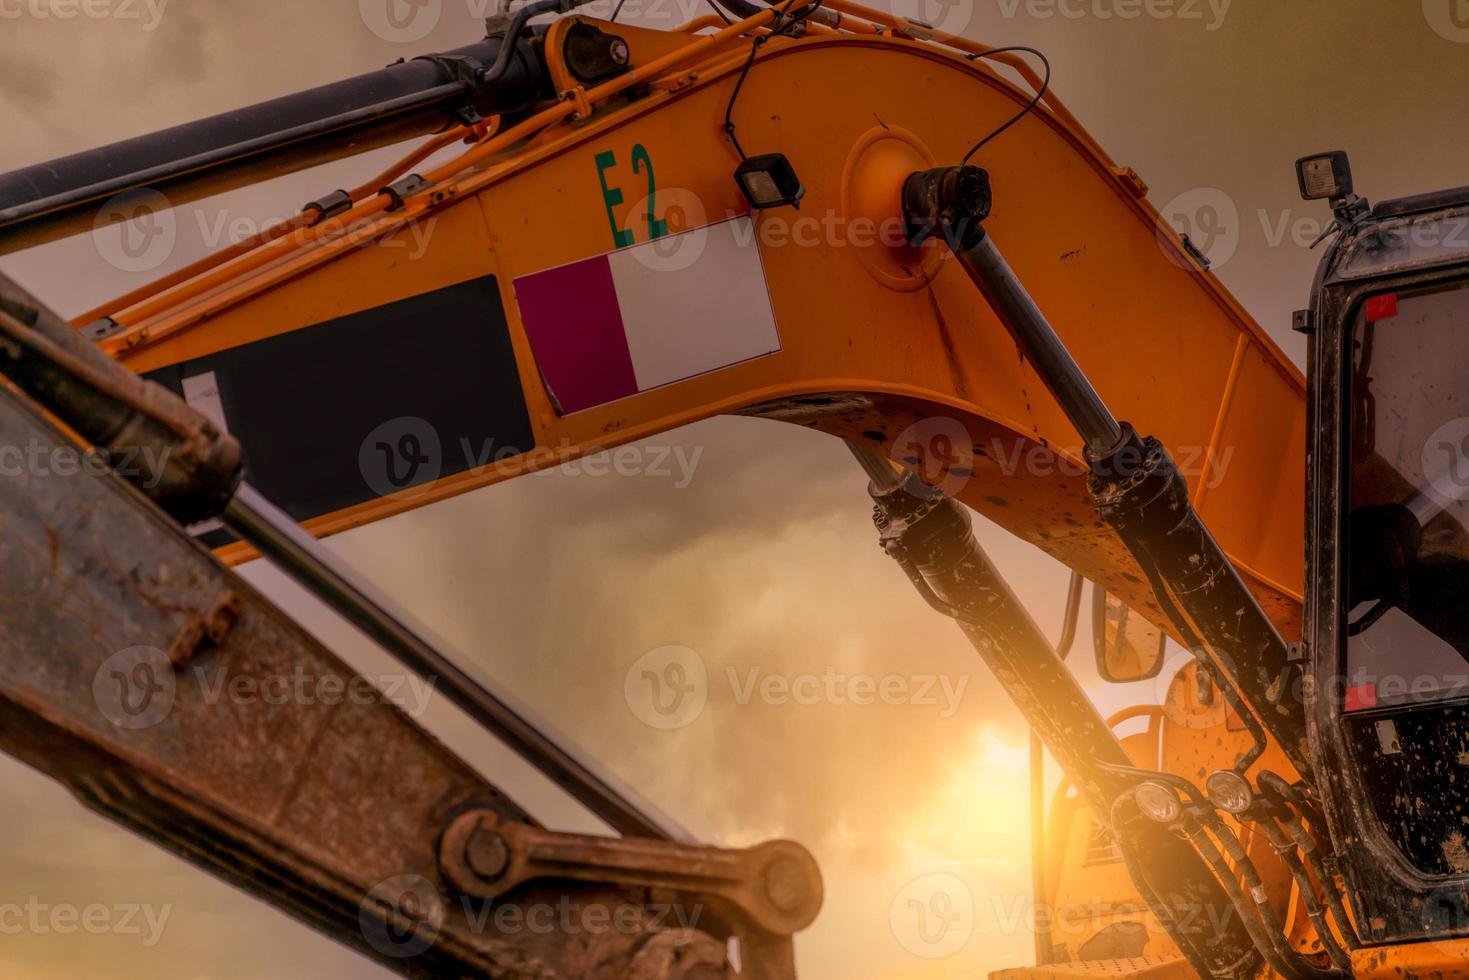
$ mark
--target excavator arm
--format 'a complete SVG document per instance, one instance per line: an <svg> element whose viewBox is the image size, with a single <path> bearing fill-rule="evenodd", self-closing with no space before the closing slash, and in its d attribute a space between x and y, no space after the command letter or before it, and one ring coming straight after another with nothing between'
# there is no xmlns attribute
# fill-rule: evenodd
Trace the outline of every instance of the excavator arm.
<svg viewBox="0 0 1469 980"><path fill-rule="evenodd" d="M289 232L187 280L136 294L79 318L124 365L184 392L184 381L214 372L228 429L254 431L285 416L321 467L287 510L325 534L718 414L736 413L803 424L920 464L968 505L1145 610L1154 603L1130 559L1088 504L1081 441L982 299L936 241L915 250L904 241L898 192L908 173L959 159L975 138L1011 118L1031 97L998 77L971 42L934 43L920 27L834 2L846 28L771 39L731 100L750 55L749 27L667 40L641 65L641 32L625 27L635 59L607 82L566 86L562 102L482 137L451 159L324 221L318 208ZM980 154L997 199L987 227L1083 369L1117 414L1158 437L1180 462L1203 516L1285 633L1299 631L1304 383L1298 372L1157 215L1135 173L1112 164L1052 95ZM357 474L364 440L379 425L413 415L438 425L439 456L410 475L402 457L396 475L413 486L385 495ZM740 160L723 128L730 102L741 145L785 152L806 188L799 210L752 211L731 174ZM449 379L482 396L477 413L433 404L424 391ZM246 440L258 482L289 450L278 426L270 439ZM323 408L348 388L370 389L361 412ZM270 388L276 416L252 419L261 388Z"/></svg>
<svg viewBox="0 0 1469 980"><path fill-rule="evenodd" d="M147 142L131 145L138 172L88 186L56 186L27 209L45 175L87 174L102 151L0 181L0 231L14 247L58 233L106 192L100 220L155 222L202 193L418 131L439 131L398 166L353 190L326 189L296 217L76 319L77 337L188 403L168 408L210 447L244 446L229 480L185 501L152 495L196 541L110 476L65 489L35 527L107 504L144 563L126 571L106 559L119 542L70 525L51 539L51 567L81 576L89 604L118 619L104 647L164 653L120 668L120 683L167 676L189 704L195 657L251 670L266 648L318 675L349 673L221 566L263 550L361 614L361 626L415 669L441 667L460 706L576 785L625 837L617 841L549 834L383 704L244 720L176 714L151 734L120 738L87 713L67 718L98 648L43 622L69 672L52 687L26 692L31 660L14 663L18 732L65 731L80 747L64 763L27 736L10 749L70 782L88 801L388 961L354 911L416 936L427 922L443 958L394 961L404 971L484 970L492 975L691 976L726 969L725 943L737 940L747 975L791 975L790 936L813 918L821 888L808 854L785 842L736 853L668 840L665 826L532 732L288 533L269 501L321 536L722 413L796 423L849 441L872 475L885 544L936 606L954 616L1072 773L1103 823L1137 826L1138 807L1107 804L1140 776L985 560L950 501L957 500L1042 548L1185 640L1210 629L1136 557L1125 488L1097 466L1109 447L1080 431L1034 338L1068 351L1093 400L1158 440L1136 445L1177 467L1161 473L1221 570L1252 594L1266 644L1300 633L1305 392L1300 375L1150 206L1140 177L1110 161L1035 74L1012 55L841 0L787 3L658 33L571 15L526 33L524 16L481 48L425 59L385 103L365 104L379 78L338 93L365 102L319 126L247 110L251 140L203 147L191 166L160 166ZM644 918L596 948L460 929L468 900L548 901L546 887L604 909L629 900ZM1133 865L1165 868L1139 886L1174 902L1231 902L1178 836L1128 831ZM970 216L911 192L913 178L974 156L995 203ZM1200 972L1244 976L1256 961L1235 928L1189 953ZM304 745L299 767L223 778L194 754L219 739L233 765ZM122 606L149 597L120 587L166 573L191 583L154 621L127 618ZM645 921L660 895L713 912L710 926L673 938ZM385 793L392 764L426 796L353 807L350 827L325 818L334 800ZM21 366L57 353L24 333L44 313L19 305L4 330ZM72 439L10 395L17 439ZM44 384L26 390L75 429L71 402ZM45 555L38 536L5 573L20 582ZM1304 771L1304 739L1289 727L1285 752ZM109 376L67 354L71 380ZM384 879L416 886L378 903ZM1010 281L1010 306L978 263ZM976 240L954 230L968 216L984 224ZM1030 92L1003 79L1000 67L1020 72ZM64 618L59 600L30 614ZM21 512L34 488L10 488ZM330 132L360 133L333 151Z"/></svg>

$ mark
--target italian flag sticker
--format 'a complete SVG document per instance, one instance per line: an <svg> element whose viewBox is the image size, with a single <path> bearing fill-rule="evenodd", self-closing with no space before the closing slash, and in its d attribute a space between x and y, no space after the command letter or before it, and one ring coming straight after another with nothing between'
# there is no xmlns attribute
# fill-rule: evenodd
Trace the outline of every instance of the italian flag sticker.
<svg viewBox="0 0 1469 980"><path fill-rule="evenodd" d="M539 368L562 414L578 412L780 351L780 340L751 217L746 215L514 279L514 290L523 323Z"/></svg>

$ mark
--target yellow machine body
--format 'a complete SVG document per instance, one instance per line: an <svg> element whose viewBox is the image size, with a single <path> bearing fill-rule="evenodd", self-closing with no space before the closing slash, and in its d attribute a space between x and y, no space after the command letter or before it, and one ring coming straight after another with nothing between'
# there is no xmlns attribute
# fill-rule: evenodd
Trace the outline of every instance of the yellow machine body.
<svg viewBox="0 0 1469 980"><path fill-rule="evenodd" d="M782 151L796 167L807 191L799 208L751 212L732 176L739 159L724 131L725 114L760 18L728 29L711 18L667 34L590 21L628 39L633 70L616 81L580 87L548 41L548 61L565 97L556 107L512 127L453 133L476 140L393 212L366 195L348 215L298 229L77 319L112 316L123 328L103 344L135 371L151 372L489 276L497 285L535 445L423 486L316 517L307 527L326 535L723 413L793 422L878 448L1163 624L1146 581L1089 502L1079 438L978 292L936 242L917 249L891 240L903 176L951 162L1027 104L1032 94L1004 79L977 45L842 2L827 4L844 22L765 44L733 109L740 142L753 152ZM1303 376L1159 217L1137 175L1110 160L1052 95L974 159L991 174L996 204L986 227L1116 416L1161 439L1186 473L1202 516L1287 638L1300 636L1303 571L1305 395ZM516 279L628 247L732 219L751 222L779 336L779 350L578 412L558 408L521 318ZM1139 958L1084 961L1088 940L1116 921L1143 919L1141 901L1083 806L1062 787L1050 818L1048 907L1095 907L1058 941L1071 964L1002 972L1001 977L1191 977L1164 933L1150 932ZM1126 741L1137 762L1197 778L1232 759L1249 738L1223 710L1188 708L1185 671L1163 707L1116 720L1148 726ZM1357 958L1362 977L1455 976L1469 943L1451 942L1374 951ZM1316 947L1289 876L1262 841L1247 841L1298 944ZM1263 764L1290 771L1274 747ZM930 434L962 432L935 450ZM681 324L696 342L702 323Z"/></svg>

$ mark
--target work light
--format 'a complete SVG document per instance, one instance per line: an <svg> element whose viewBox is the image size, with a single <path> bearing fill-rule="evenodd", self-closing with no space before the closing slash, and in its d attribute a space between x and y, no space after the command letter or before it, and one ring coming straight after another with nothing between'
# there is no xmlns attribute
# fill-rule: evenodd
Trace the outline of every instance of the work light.
<svg viewBox="0 0 1469 980"><path fill-rule="evenodd" d="M1353 193L1353 179L1347 154L1341 150L1309 156L1296 161L1301 194L1305 200L1336 200L1345 198Z"/></svg>
<svg viewBox="0 0 1469 980"><path fill-rule="evenodd" d="M1178 820L1182 814L1182 802L1177 794L1171 787L1152 781L1141 784L1136 790L1135 801L1140 811L1150 819L1163 824L1169 824Z"/></svg>
<svg viewBox="0 0 1469 980"><path fill-rule="evenodd" d="M1251 788L1247 780L1232 770L1219 770L1209 775L1206 781L1206 791L1209 798L1218 808L1230 814L1239 815L1249 810L1254 798Z"/></svg>
<svg viewBox="0 0 1469 980"><path fill-rule="evenodd" d="M745 197L754 209L767 209L789 205L797 206L804 195L805 190L791 163L784 154L774 153L745 158L735 172L735 176Z"/></svg>

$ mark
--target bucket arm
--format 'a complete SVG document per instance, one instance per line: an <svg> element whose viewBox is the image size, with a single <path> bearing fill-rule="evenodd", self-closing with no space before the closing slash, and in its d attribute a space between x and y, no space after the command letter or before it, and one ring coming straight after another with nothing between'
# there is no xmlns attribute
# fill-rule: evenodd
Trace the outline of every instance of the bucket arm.
<svg viewBox="0 0 1469 980"><path fill-rule="evenodd" d="M106 466L87 466L90 451L10 388L0 389L0 445L25 448L57 463L0 482L0 512L7 515L0 575L7 627L0 638L0 748L66 784L82 802L405 975L672 980L726 975L726 942L738 939L745 971L772 980L795 977L791 935L811 922L821 901L820 873L804 848L782 840L743 850L724 850L658 840L592 837L546 832L511 799L453 755L400 710Z"/></svg>

